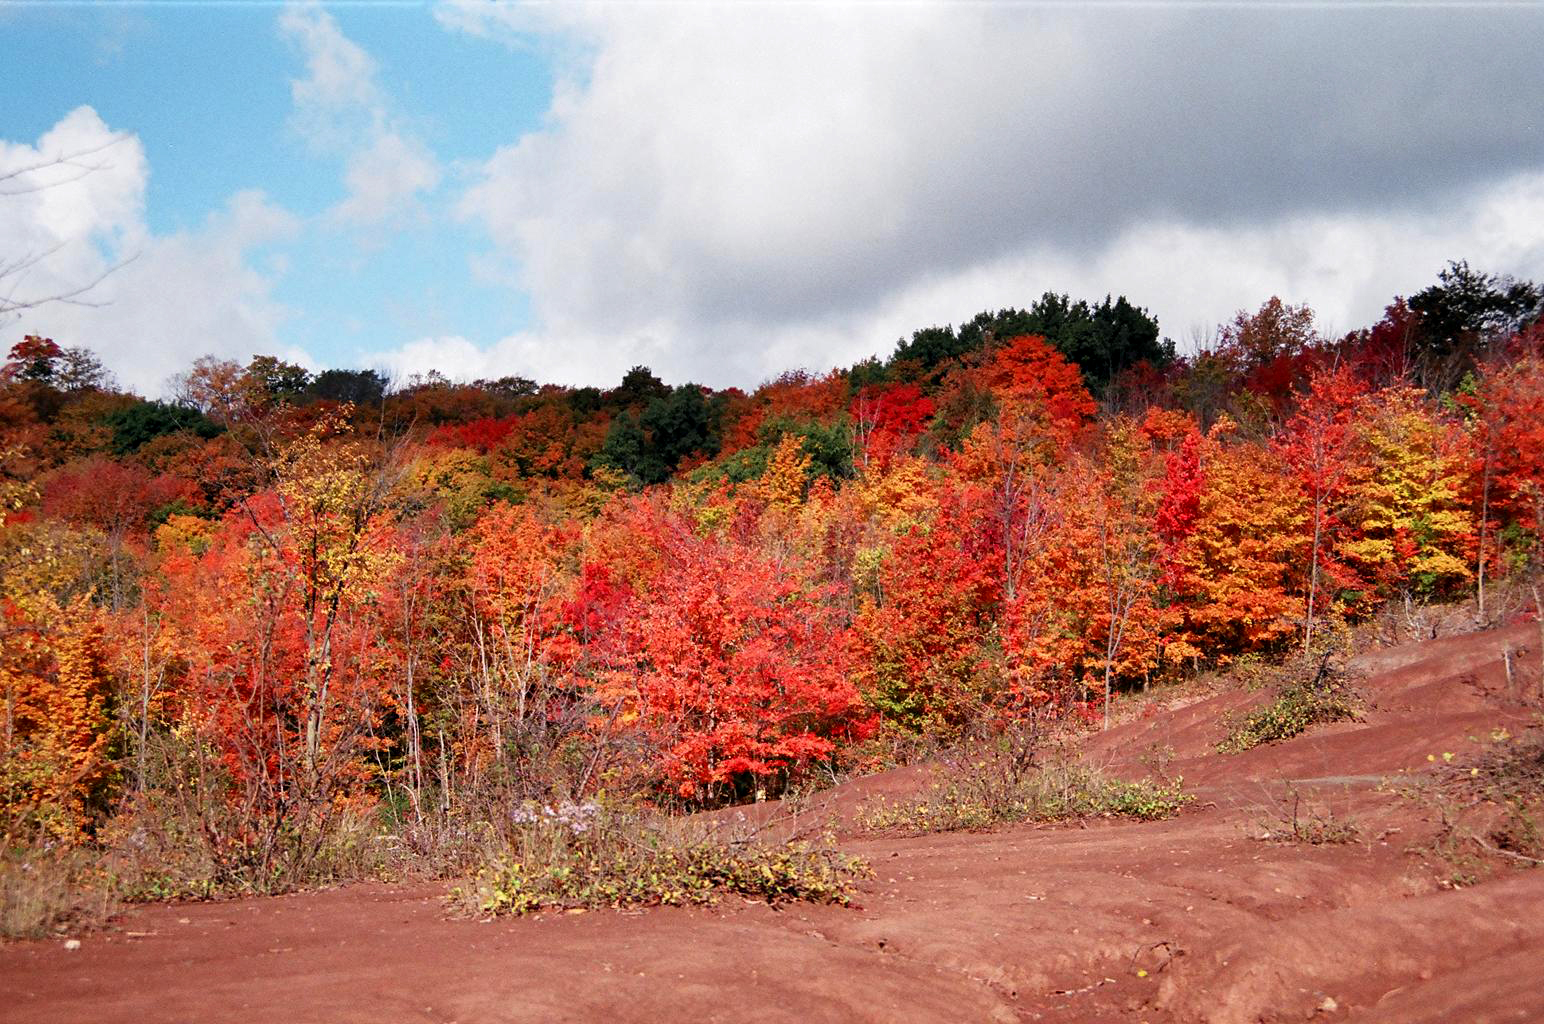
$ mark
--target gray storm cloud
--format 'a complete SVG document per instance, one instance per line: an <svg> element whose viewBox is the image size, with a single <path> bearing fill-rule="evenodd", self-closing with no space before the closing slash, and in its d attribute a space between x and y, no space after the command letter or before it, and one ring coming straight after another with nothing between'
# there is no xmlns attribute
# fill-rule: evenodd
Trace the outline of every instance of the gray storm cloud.
<svg viewBox="0 0 1544 1024"><path fill-rule="evenodd" d="M1536 97L1544 94L1544 68L1535 55L1544 20L1540 9L1106 8L1087 12L1031 7L607 6L546 16L501 8L456 8L444 20L478 31L577 41L546 127L498 151L461 204L514 264L547 331L563 336L675 336L680 365L706 364L704 375L764 370L759 351L818 359L817 327L883 321L882 310L950 280L985 279L1004 266L1069 270L1068 279L1024 280L990 304L1026 303L1042 290L1100 283L1091 266L1116 260L1123 241L1159 224L1222 234L1219 246L1283 223L1326 217L1399 225L1428 212L1460 247L1466 231L1454 212L1481 202L1480 193L1544 168ZM1115 287L1155 306L1163 301L1137 289L1163 280L1146 273ZM1228 314L1230 308L1192 310L1197 319ZM1419 267L1418 288L1441 264Z"/></svg>

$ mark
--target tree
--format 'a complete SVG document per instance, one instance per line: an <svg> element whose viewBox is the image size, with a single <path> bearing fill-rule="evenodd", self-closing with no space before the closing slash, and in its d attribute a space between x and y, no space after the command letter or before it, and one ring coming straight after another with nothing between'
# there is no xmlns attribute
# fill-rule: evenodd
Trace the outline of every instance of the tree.
<svg viewBox="0 0 1544 1024"><path fill-rule="evenodd" d="M1170 527L1164 550L1166 590L1178 623L1165 655L1172 660L1187 658L1225 663L1240 654L1267 652L1296 630L1294 613L1299 605L1295 584L1306 553L1304 500L1297 486L1267 449L1248 443L1227 443L1234 424L1224 417L1195 447L1196 463L1190 464L1183 447L1180 460L1170 463L1169 494L1180 495L1193 484L1191 473L1201 473L1193 520L1177 531ZM1175 511L1189 502L1176 501L1169 508Z"/></svg>
<svg viewBox="0 0 1544 1024"><path fill-rule="evenodd" d="M1517 340L1520 348L1516 360L1484 367L1475 393L1465 396L1465 402L1474 412L1471 431L1479 436L1482 459L1483 491L1480 522L1480 550L1476 563L1482 586L1487 559L1485 530L1493 510L1510 520L1511 529L1527 539L1522 554L1531 569L1529 578L1541 627L1541 656L1544 656L1544 610L1539 583L1540 568L1544 568L1544 360L1538 348L1538 327L1531 334ZM1490 502L1492 485L1496 493L1494 505Z"/></svg>
<svg viewBox="0 0 1544 1024"><path fill-rule="evenodd" d="M942 736L956 735L979 712L981 703L992 698L998 682L991 646L1004 593L996 524L984 510L985 497L979 487L941 488L933 515L888 541L877 570L874 593L860 598L855 626L858 660L853 676L865 698L886 720L905 730Z"/></svg>
<svg viewBox="0 0 1544 1024"><path fill-rule="evenodd" d="M839 744L862 734L869 716L845 672L847 641L837 615L818 589L807 589L791 566L776 566L750 551L673 528L661 571L624 622L623 662L602 676L601 701L622 711L622 718L650 742L658 772L682 799L705 803L770 783L777 786L800 777L816 763L831 758Z"/></svg>
<svg viewBox="0 0 1544 1024"><path fill-rule="evenodd" d="M1473 514L1461 501L1466 488L1461 435L1426 408L1421 392L1411 387L1394 387L1377 392L1364 402L1354 427L1355 453L1347 472L1344 518L1351 530L1340 546L1340 555L1365 579L1381 588L1385 594L1441 596L1468 582L1476 534Z"/></svg>
<svg viewBox="0 0 1544 1024"><path fill-rule="evenodd" d="M310 373L303 368L268 355L257 355L249 362L245 370L245 377L256 394L271 401L294 401L304 395L311 385Z"/></svg>
<svg viewBox="0 0 1544 1024"><path fill-rule="evenodd" d="M1306 305L1290 306L1274 295L1253 314L1240 310L1232 321L1222 326L1218 339L1218 352L1226 359L1233 363L1246 378L1283 359L1289 359L1317 346L1320 342L1312 309Z"/></svg>
<svg viewBox="0 0 1544 1024"><path fill-rule="evenodd" d="M607 394L606 398L615 406L640 410L656 399L670 394L670 388L666 385L647 367L639 365L634 367L625 374L621 383L617 388Z"/></svg>
<svg viewBox="0 0 1544 1024"><path fill-rule="evenodd" d="M131 454L153 440L164 435L185 432L207 439L217 436L223 429L194 408L157 401L143 401L108 415L106 422L112 432L112 450L119 455Z"/></svg>
<svg viewBox="0 0 1544 1024"><path fill-rule="evenodd" d="M554 779L546 761L557 757L559 743L581 727L584 717L571 670L578 653L563 613L572 578L563 565L572 537L566 531L545 525L526 507L501 505L483 514L465 541L471 551L460 582L467 596L465 627L467 640L464 671L474 685L473 701L486 736L463 736L463 747L475 746L476 756L510 770L527 793Z"/></svg>
<svg viewBox="0 0 1544 1024"><path fill-rule="evenodd" d="M1174 359L1173 343L1159 338L1159 325L1151 315L1122 296L1092 305L1084 300L1072 301L1068 295L1048 291L1026 311L1011 308L979 314L960 329L958 345L964 351L975 351L1016 336L1038 335L1080 368L1090 388L1100 392L1123 370L1143 362L1162 368Z"/></svg>
<svg viewBox="0 0 1544 1024"><path fill-rule="evenodd" d="M1339 523L1334 514L1341 504L1349 470L1355 421L1367 392L1366 384L1351 366L1316 372L1310 378L1308 391L1273 446L1288 468L1294 472L1307 498L1312 535L1307 576L1303 647L1305 654L1309 651L1320 602L1321 577L1327 551L1337 547ZM1332 574L1344 585L1350 584L1349 574L1342 569Z"/></svg>
<svg viewBox="0 0 1544 1024"><path fill-rule="evenodd" d="M326 369L317 374L307 385L308 393L318 398L358 406L376 406L383 400L388 380L376 370L354 370Z"/></svg>
<svg viewBox="0 0 1544 1024"><path fill-rule="evenodd" d="M0 381L18 380L53 386L65 352L51 339L29 335L12 347L9 354L9 361L0 367Z"/></svg>
<svg viewBox="0 0 1544 1024"><path fill-rule="evenodd" d="M855 461L865 469L872 463L882 469L897 455L910 449L934 413L935 403L914 384L899 384L881 389L863 389L853 398L849 411L853 429Z"/></svg>
<svg viewBox="0 0 1544 1024"><path fill-rule="evenodd" d="M1530 282L1473 271L1466 261L1454 261L1438 274L1438 282L1409 297L1409 308L1419 319L1415 336L1415 359L1420 381L1432 390L1446 390L1458 382L1474 365L1482 350L1538 321L1544 313L1544 289Z"/></svg>

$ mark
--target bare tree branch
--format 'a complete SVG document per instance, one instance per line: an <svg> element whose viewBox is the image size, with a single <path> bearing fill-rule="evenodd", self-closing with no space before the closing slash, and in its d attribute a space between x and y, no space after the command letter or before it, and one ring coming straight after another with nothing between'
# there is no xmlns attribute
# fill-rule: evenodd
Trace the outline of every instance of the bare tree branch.
<svg viewBox="0 0 1544 1024"><path fill-rule="evenodd" d="M111 275L137 258L137 254L121 260L108 267L93 279L77 286L70 285L29 294L23 290L29 274L62 249L65 242L51 247L14 256L0 255L0 321L20 316L24 312L46 305L59 304L96 308L106 304L85 297ZM128 134L120 134L97 146L59 155L0 173L0 198L9 198L43 191L72 183L111 166L108 162L84 162L87 158L106 151L129 138ZM52 168L69 168L77 172L64 179L5 187L10 182L20 183L29 175Z"/></svg>
<svg viewBox="0 0 1544 1024"><path fill-rule="evenodd" d="M18 196L43 191L50 188L80 180L92 173L108 168L110 164L84 164L79 162L84 158L103 152L130 138L125 132L100 145L71 153L61 154L49 159L0 173L0 185L16 180L26 175L56 167L68 167L79 171L74 176L61 180L15 188L0 188L0 197Z"/></svg>

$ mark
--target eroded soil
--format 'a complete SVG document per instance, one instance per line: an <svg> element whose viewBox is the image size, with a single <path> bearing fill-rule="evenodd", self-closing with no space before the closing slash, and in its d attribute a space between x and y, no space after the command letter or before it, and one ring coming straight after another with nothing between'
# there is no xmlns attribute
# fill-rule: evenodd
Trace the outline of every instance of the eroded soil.
<svg viewBox="0 0 1544 1024"><path fill-rule="evenodd" d="M1530 625L1364 655L1354 666L1373 707L1362 722L1326 727L1293 741L1226 757L1211 752L1229 716L1261 696L1234 693L1161 709L1095 739L1088 755L1121 771L1162 750L1199 800L1175 820L882 839L854 836L843 843L875 866L856 909L729 902L713 909L559 914L486 922L448 917L436 888L369 885L279 898L138 908L68 952L58 940L0 948L0 1019L10 1022L218 1022L813 1021L1208 1021L1544 1022L1544 870L1501 870L1478 885L1453 888L1450 867L1418 851L1431 829L1420 801L1396 794L1386 780L1420 777L1446 752L1461 760L1487 745L1494 729L1517 730L1537 717L1520 699L1538 628ZM1319 846L1260 839L1282 816L1289 782L1358 827L1357 842ZM920 774L903 772L858 781L824 796L811 813L850 822L867 800L917 787Z"/></svg>

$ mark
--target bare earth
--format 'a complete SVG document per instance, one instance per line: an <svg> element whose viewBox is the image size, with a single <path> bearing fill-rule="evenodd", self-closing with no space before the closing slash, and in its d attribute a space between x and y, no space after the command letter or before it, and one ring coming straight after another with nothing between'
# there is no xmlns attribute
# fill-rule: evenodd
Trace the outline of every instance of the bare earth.
<svg viewBox="0 0 1544 1024"><path fill-rule="evenodd" d="M876 868L857 909L799 905L780 908L730 901L715 909L561 914L488 922L448 918L438 889L371 885L280 898L139 908L69 952L59 940L0 947L0 1021L221 1022L768 1021L1147 1021L1544 1022L1544 870L1505 870L1473 888L1444 888L1444 865L1410 852L1426 831L1419 805L1379 787L1381 780L1428 769L1428 756L1473 754L1498 726L1515 730L1532 719L1514 689L1537 678L1515 674L1510 693L1501 654L1538 644L1532 624L1365 655L1357 664L1374 707L1364 722L1327 727L1295 741L1224 758L1211 752L1227 714L1260 698L1237 693L1163 710L1097 738L1090 755L1124 769L1155 744L1168 745L1198 802L1174 820L846 842ZM1359 842L1323 848L1258 839L1288 780L1296 780L1360 826ZM850 818L865 801L919 785L915 772L868 778L832 792L819 812Z"/></svg>

